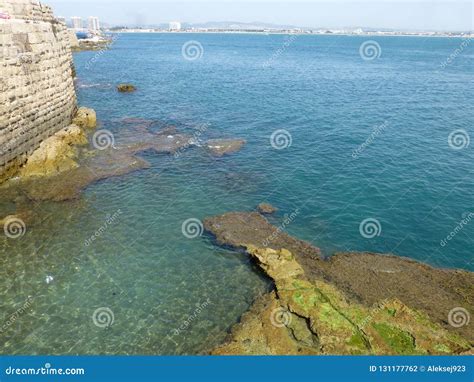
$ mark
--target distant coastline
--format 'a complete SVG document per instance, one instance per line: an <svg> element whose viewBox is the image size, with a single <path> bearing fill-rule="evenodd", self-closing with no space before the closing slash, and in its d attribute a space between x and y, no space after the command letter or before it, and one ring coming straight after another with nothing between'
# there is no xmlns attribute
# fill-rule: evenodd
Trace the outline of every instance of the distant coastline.
<svg viewBox="0 0 474 382"><path fill-rule="evenodd" d="M209 30L199 29L195 29L176 31L171 31L164 29L142 28L122 28L118 29L113 28L105 30L105 33L147 33L170 34L248 34L271 35L304 35L333 36L376 37L427 37L470 38L474 38L474 33L470 32L412 32L402 31L380 32L359 32L361 33L342 31L322 31L292 30L244 30L222 29L213 29Z"/></svg>

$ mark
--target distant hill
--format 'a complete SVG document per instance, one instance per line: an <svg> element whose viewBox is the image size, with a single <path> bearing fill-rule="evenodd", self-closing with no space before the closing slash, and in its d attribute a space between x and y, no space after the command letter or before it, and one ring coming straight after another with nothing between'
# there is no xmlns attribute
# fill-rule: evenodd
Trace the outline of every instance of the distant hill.
<svg viewBox="0 0 474 382"><path fill-rule="evenodd" d="M222 22L217 22L195 23L184 23L183 25L184 27L193 28L221 29L233 30L264 29L274 29L278 30L287 29L310 29L308 28L303 28L293 25L282 25L266 23L258 22L253 22L249 23L230 21L224 21Z"/></svg>

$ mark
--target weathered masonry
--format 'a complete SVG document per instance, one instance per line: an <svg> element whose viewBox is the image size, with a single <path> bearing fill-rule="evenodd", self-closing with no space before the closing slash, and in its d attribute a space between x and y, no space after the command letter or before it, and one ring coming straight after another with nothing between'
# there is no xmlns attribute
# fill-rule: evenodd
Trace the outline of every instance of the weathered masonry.
<svg viewBox="0 0 474 382"><path fill-rule="evenodd" d="M69 125L76 110L76 97L73 81L73 65L68 32L66 25L56 20L50 7L33 0L0 0L0 182L16 172L34 150L38 148L41 142L63 128Z"/></svg>

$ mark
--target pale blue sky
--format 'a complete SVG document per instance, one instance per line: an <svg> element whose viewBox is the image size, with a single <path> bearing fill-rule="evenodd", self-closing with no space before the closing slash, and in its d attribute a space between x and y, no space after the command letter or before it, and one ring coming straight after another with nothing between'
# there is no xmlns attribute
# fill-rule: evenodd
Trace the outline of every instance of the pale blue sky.
<svg viewBox="0 0 474 382"><path fill-rule="evenodd" d="M190 0L181 1L151 0L42 0L53 6L56 14L66 17L75 16L99 16L103 21L113 24L153 24L164 23L174 20L201 23L211 21L259 22L314 27L346 27L354 26L422 30L473 30L474 0L431 1L383 0L360 1L344 0L321 1L317 0L284 1L266 0L228 0L212 1Z"/></svg>

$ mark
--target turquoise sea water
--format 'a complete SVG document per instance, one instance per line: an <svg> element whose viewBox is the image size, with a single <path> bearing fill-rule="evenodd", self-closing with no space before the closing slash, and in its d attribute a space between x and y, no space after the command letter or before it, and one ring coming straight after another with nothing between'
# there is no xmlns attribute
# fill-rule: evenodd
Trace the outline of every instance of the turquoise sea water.
<svg viewBox="0 0 474 382"><path fill-rule="evenodd" d="M467 144L474 131L474 44L455 38L375 37L381 57L369 61L359 54L365 37L202 34L139 34L118 36L109 51L75 53L80 104L96 109L101 126L119 137L125 125L119 121L130 116L158 121L154 128L170 125L190 134L207 125L201 138L242 137L248 142L241 152L215 160L202 149L192 148L175 159L149 152L142 154L152 168L90 185L78 201L40 205L46 220L16 240L2 239L2 266L0 270L1 323L26 303L29 309L0 333L1 353L26 354L191 354L203 352L221 342L230 328L258 295L271 287L244 255L217 248L207 236L189 239L182 234L182 222L231 211L246 211L265 201L281 208L274 223L281 224L286 214L297 214L285 230L320 247L327 256L338 251L369 251L398 254L438 266L474 270L474 220L473 174L474 143ZM281 129L292 144L280 151L271 146L271 135ZM184 59L181 48L191 39L203 55L197 60ZM131 82L139 88L134 94L117 94L115 84ZM378 235L370 239L370 227L361 233L361 222L374 222ZM101 318L111 319L113 313L113 325L101 329ZM100 230L100 236L87 246L85 241ZM440 242L456 230L456 234L443 246ZM463 139L447 139L454 132Z"/></svg>

